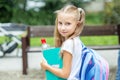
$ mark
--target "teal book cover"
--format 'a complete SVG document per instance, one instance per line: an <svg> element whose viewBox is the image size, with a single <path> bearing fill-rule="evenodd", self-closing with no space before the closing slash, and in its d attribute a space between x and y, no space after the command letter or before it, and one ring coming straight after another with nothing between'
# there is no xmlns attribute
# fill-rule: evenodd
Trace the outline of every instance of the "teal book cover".
<svg viewBox="0 0 120 80"><path fill-rule="evenodd" d="M60 48L51 48L53 49L48 49L43 51L43 55L46 60L47 60L48 64L49 64L54 67L62 68L63 63L62 65L62 59L60 55ZM46 73L46 80L66 80L64 79L59 77L48 71L44 72Z"/></svg>

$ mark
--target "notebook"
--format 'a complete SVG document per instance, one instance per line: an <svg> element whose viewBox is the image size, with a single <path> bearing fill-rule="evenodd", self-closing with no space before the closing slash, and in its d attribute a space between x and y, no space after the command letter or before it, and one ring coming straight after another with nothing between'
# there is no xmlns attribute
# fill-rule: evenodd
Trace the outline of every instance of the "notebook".
<svg viewBox="0 0 120 80"><path fill-rule="evenodd" d="M62 65L62 59L60 55L60 48L50 48L52 49L43 50L43 55L46 60L47 60L48 64L49 64L54 67L61 68L62 68L63 63ZM46 76L46 80L66 80L64 79L59 77L48 71L45 72Z"/></svg>

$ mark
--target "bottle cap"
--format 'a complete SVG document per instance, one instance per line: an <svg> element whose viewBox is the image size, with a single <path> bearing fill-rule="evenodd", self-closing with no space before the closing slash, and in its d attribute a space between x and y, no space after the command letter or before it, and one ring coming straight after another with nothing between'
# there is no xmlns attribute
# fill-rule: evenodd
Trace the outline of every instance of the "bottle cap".
<svg viewBox="0 0 120 80"><path fill-rule="evenodd" d="M46 43L46 39L42 38L41 41L42 44L45 44Z"/></svg>

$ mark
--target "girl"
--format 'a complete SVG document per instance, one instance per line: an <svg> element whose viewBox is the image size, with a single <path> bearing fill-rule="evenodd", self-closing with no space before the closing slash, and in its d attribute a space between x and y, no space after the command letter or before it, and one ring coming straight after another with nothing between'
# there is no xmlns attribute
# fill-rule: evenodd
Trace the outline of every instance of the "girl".
<svg viewBox="0 0 120 80"><path fill-rule="evenodd" d="M81 55L82 47L81 42L79 36L82 31L83 27L84 27L85 17L85 13L83 9L75 7L74 5L68 5L66 6L61 9L56 11L57 16L56 18L55 35L55 47L61 47L61 56L63 60L63 68L61 69L53 67L48 64L47 63L47 62L43 60L41 63L41 67L45 70L47 70L51 72L57 76L58 76L62 78L66 78L68 80L79 80L79 76L78 78L80 72L81 58L80 59Z"/></svg>

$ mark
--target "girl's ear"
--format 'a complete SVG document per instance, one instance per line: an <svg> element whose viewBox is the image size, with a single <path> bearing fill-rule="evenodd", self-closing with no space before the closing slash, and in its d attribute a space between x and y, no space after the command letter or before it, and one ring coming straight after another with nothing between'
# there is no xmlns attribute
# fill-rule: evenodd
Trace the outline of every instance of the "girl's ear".
<svg viewBox="0 0 120 80"><path fill-rule="evenodd" d="M80 21L78 21L77 24L77 26L80 26Z"/></svg>

